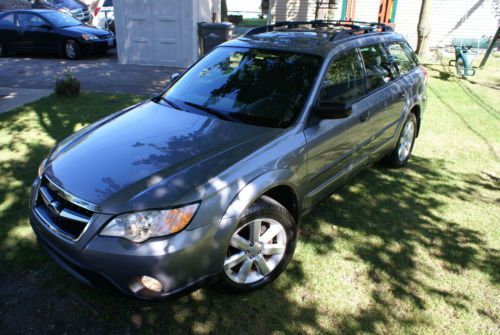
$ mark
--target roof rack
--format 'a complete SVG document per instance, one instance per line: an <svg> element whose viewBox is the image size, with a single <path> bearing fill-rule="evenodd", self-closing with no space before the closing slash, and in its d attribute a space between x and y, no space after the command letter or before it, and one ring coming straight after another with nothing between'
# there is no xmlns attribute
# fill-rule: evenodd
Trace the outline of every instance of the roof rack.
<svg viewBox="0 0 500 335"><path fill-rule="evenodd" d="M273 31L277 28L293 29L303 25L311 25L311 27L316 28L324 27L326 28L330 27L343 28L334 32L330 38L330 41L338 40L344 38L354 35L358 35L375 32L388 32L393 31L392 27L383 23L359 21L331 20L314 20L312 21L279 21L273 24L254 28L248 31L244 36L251 36L262 33Z"/></svg>

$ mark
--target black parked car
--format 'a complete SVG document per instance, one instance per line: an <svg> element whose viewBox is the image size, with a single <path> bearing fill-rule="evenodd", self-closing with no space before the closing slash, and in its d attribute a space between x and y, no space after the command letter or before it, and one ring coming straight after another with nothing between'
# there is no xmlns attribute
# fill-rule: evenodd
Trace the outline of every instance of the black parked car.
<svg viewBox="0 0 500 335"><path fill-rule="evenodd" d="M83 24L71 16L65 14L57 11L49 10L19 10L15 11L11 11L0 14L0 56L4 56L11 51L31 51L56 52L70 59L79 59L83 54L98 53L104 53L109 49L115 46L115 37L110 31Z"/></svg>
<svg viewBox="0 0 500 335"><path fill-rule="evenodd" d="M78 0L32 0L32 7L35 9L51 9L59 11L70 15L82 22L89 23L91 22L92 18L88 5Z"/></svg>

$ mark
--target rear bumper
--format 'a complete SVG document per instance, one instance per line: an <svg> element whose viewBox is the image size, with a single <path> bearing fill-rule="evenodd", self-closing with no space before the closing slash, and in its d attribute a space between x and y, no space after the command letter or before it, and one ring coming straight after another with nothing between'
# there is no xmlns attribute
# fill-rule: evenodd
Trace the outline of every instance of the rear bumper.
<svg viewBox="0 0 500 335"><path fill-rule="evenodd" d="M198 287L216 277L222 269L224 255L221 243L217 243L217 233L218 223L212 223L193 230L185 230L169 237L152 239L143 243L133 243L124 239L98 236L98 232L109 220L112 216L95 214L88 229L78 241L67 240L49 229L43 220L33 208L33 198L32 196L30 216L30 222L40 244L59 265L84 284L100 289L116 291L143 299L158 299L170 297ZM162 292L158 293L148 290L140 284L139 277L145 275L155 278L161 282L164 288Z"/></svg>

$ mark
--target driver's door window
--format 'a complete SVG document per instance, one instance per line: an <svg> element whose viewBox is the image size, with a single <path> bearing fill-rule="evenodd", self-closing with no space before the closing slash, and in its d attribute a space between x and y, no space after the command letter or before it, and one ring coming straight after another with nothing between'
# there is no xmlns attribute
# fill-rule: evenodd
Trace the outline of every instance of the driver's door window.
<svg viewBox="0 0 500 335"><path fill-rule="evenodd" d="M359 97L365 94L365 86L363 70L359 57L355 51L350 51L334 60L330 66L323 82L322 88L320 92L320 103L343 103L354 100Z"/></svg>

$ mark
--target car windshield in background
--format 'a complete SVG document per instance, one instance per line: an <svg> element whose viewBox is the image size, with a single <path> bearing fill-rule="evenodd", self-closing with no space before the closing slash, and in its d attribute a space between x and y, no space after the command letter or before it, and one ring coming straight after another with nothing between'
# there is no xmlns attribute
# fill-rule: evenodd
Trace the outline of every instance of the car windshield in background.
<svg viewBox="0 0 500 335"><path fill-rule="evenodd" d="M50 23L59 28L71 26L74 26L81 25L81 22L69 15L55 11L50 11L52 12L46 12L42 13L42 16L50 22Z"/></svg>
<svg viewBox="0 0 500 335"><path fill-rule="evenodd" d="M299 114L309 93L320 64L320 59L316 56L295 53L239 48L220 47L212 52L198 63L185 74L163 95L163 99L175 106L192 111L209 113L223 119L229 119L260 126L283 128L292 124Z"/></svg>
<svg viewBox="0 0 500 335"><path fill-rule="evenodd" d="M113 0L105 0L103 4L103 7L112 7L113 5Z"/></svg>

